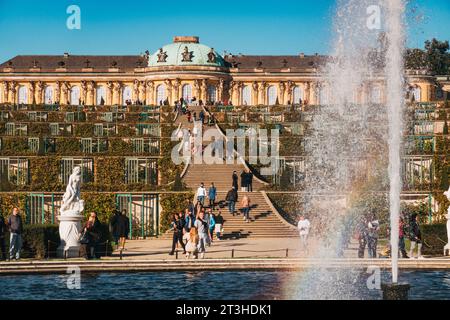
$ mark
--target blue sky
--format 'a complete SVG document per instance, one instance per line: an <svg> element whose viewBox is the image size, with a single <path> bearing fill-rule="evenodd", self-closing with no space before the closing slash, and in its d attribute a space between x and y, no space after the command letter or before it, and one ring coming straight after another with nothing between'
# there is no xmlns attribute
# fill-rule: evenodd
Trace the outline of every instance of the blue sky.
<svg viewBox="0 0 450 320"><path fill-rule="evenodd" d="M0 38L3 45L0 49L0 62L19 54L60 54L67 52L74 54L138 54L148 49L152 53L161 46L172 41L173 35L199 35L202 43L213 47L220 53L226 50L235 54L297 54L301 52L308 54L318 53L327 54L329 50L332 17L336 0L251 0L241 1L171 0L141 1L129 0L125 1L101 0L0 0ZM420 17L413 20L408 35L408 43L410 47L422 46L424 40L434 37L450 40L450 0L412 0L417 9L413 15ZM66 26L67 15L66 10L70 4L77 4L81 9L81 30L69 30Z"/></svg>

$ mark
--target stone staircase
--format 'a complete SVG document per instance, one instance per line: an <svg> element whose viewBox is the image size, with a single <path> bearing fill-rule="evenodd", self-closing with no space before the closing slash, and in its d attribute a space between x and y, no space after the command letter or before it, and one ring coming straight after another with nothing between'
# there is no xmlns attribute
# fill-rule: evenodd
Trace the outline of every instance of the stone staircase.
<svg viewBox="0 0 450 320"><path fill-rule="evenodd" d="M207 189L213 181L217 189L217 196L216 203L219 203L222 208L220 208L224 221L224 231L223 236L225 239L250 238L281 238L298 237L298 233L294 226L290 225L274 212L261 191L257 191L263 187L262 183L255 179L253 181L253 188L254 192L240 192L240 173L244 168L242 164L225 165L200 165L190 165L186 174L183 179L187 186L195 192L202 181ZM239 177L238 201L236 204L236 213L234 217L229 211L225 201L226 195L232 184L232 171L236 171ZM251 207L250 214L251 222L247 223L243 220L243 215L240 209L240 202L245 193L249 196L251 203ZM172 232L167 232L161 238L169 240L172 236ZM209 204L209 200L207 198L204 205ZM216 206L215 215L220 206Z"/></svg>

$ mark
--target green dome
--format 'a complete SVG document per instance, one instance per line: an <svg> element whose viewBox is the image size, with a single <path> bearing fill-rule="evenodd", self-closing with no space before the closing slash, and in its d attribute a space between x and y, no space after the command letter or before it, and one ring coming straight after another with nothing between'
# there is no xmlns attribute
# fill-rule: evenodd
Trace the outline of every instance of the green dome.
<svg viewBox="0 0 450 320"><path fill-rule="evenodd" d="M148 65L149 67L172 66L201 66L224 67L225 63L224 59L210 47L199 43L197 37L175 37L174 42L163 47L150 56Z"/></svg>

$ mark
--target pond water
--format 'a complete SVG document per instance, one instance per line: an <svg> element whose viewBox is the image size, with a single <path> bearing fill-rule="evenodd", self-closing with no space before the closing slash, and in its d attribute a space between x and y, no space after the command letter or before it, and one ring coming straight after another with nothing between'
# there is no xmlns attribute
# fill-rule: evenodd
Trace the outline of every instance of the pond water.
<svg viewBox="0 0 450 320"><path fill-rule="evenodd" d="M353 270L342 275L342 271L329 271L320 274L315 274L316 278L312 279L307 273L301 272L271 271L237 271L165 272L108 273L81 274L81 289L68 289L67 284L69 275L0 275L0 299L109 299L132 300L138 299L151 300L164 300L181 299L194 300L198 299L215 300L230 299L234 300L265 299L271 300L300 299L381 299L381 291L376 289L369 290L366 283L369 275L365 271ZM450 271L406 271L400 273L400 282L407 282L411 284L410 299L450 299ZM381 278L387 282L390 278L390 273L382 271ZM335 290L328 290L319 295L320 288L335 288L339 288Z"/></svg>

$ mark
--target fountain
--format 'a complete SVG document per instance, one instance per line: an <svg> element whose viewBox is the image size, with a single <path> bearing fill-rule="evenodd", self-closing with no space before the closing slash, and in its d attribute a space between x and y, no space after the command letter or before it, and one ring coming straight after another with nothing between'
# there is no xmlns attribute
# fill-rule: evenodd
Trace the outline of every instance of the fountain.
<svg viewBox="0 0 450 320"><path fill-rule="evenodd" d="M389 218L392 265L392 284L382 284L383 299L406 299L409 286L398 284L398 244L401 183L400 162L402 127L402 115L404 107L403 74L404 29L403 20L405 5L404 0L338 0L334 24L335 34L332 54L322 71L323 76L318 87L313 87L321 108L315 113L307 135L307 153L309 158L305 183L306 191L311 196L306 213L310 215L321 215L315 221L319 245L312 257L324 262L324 267L306 271L301 280L297 298L327 299L342 298L358 298L358 292L351 292L339 287L339 279L352 278L351 270L326 271L326 258L342 257L350 238L351 228L360 217L381 214L364 203L364 197L383 198L389 187L389 197L385 199L385 205L378 208L386 210L386 224ZM345 209L338 209L337 202L345 199L347 205ZM382 180L387 167L389 181ZM357 201L346 195L356 194ZM324 278L332 282L326 285ZM388 158L389 163L383 161Z"/></svg>

